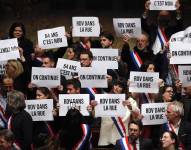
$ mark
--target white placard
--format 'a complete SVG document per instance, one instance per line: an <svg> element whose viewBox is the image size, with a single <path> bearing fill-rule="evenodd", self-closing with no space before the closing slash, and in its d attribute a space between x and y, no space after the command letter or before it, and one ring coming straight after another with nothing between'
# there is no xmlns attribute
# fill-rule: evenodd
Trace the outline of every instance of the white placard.
<svg viewBox="0 0 191 150"><path fill-rule="evenodd" d="M183 88L184 87L191 86L191 66L189 65L186 65L182 66L178 66L178 68L179 78L182 83Z"/></svg>
<svg viewBox="0 0 191 150"><path fill-rule="evenodd" d="M99 21L98 17L72 17L72 36L75 37L99 37L100 33L100 28Z"/></svg>
<svg viewBox="0 0 191 150"><path fill-rule="evenodd" d="M115 32L118 37L122 37L124 34L128 34L129 37L138 37L140 36L142 32L141 27L141 19L139 18L113 18L113 23Z"/></svg>
<svg viewBox="0 0 191 150"><path fill-rule="evenodd" d="M89 104L89 94L59 94L59 107L60 105L59 112L59 116L66 116L66 112L67 113L69 109L74 108L78 109L82 114L82 115L87 116L89 116L89 112L87 111L87 107Z"/></svg>
<svg viewBox="0 0 191 150"><path fill-rule="evenodd" d="M7 61L0 61L0 75L4 75L5 73L5 66L7 63Z"/></svg>
<svg viewBox="0 0 191 150"><path fill-rule="evenodd" d="M130 74L130 83L129 90L130 92L147 93L158 93L159 89L159 73L153 72L137 72L131 71Z"/></svg>
<svg viewBox="0 0 191 150"><path fill-rule="evenodd" d="M73 77L78 75L78 73L80 66L80 62L76 61L69 60L60 58L58 58L57 64L56 68L60 68L61 70L61 75L65 76L66 79L72 79Z"/></svg>
<svg viewBox="0 0 191 150"><path fill-rule="evenodd" d="M17 38L13 38L13 39L0 40L0 61L6 61L4 60L15 59L20 58L20 54L18 48L18 43Z"/></svg>
<svg viewBox="0 0 191 150"><path fill-rule="evenodd" d="M92 67L81 67L78 74L80 82L81 82L81 87L84 88L106 88L108 87L106 75L107 75L107 70L103 68L103 69Z"/></svg>
<svg viewBox="0 0 191 150"><path fill-rule="evenodd" d="M143 116L143 120L142 118L143 125L151 125L162 124L167 122L167 119L165 113L167 108L167 104L169 103L150 103L146 104L142 104L141 107L141 111Z"/></svg>
<svg viewBox="0 0 191 150"><path fill-rule="evenodd" d="M32 67L31 83L32 83L40 87L45 87L54 88L58 86L59 84L60 86L60 69L58 68L52 68L36 67Z"/></svg>
<svg viewBox="0 0 191 150"><path fill-rule="evenodd" d="M176 10L176 9L175 5L177 0L150 0L151 4L150 2L150 10Z"/></svg>
<svg viewBox="0 0 191 150"><path fill-rule="evenodd" d="M66 47L68 46L67 39L65 35L65 27L63 26L61 27L60 27L49 29L39 30L38 33L38 43L40 48L45 49L57 48L62 47Z"/></svg>
<svg viewBox="0 0 191 150"><path fill-rule="evenodd" d="M128 109L124 107L122 103L125 99L125 94L95 94L95 99L98 103L98 104L95 108L95 116L98 117L102 117L121 116L121 117L125 116L127 110Z"/></svg>
<svg viewBox="0 0 191 150"><path fill-rule="evenodd" d="M179 43L170 44L170 54L171 52L170 64L191 64L191 58L190 60L191 52L191 43L183 43L183 41L180 45Z"/></svg>
<svg viewBox="0 0 191 150"><path fill-rule="evenodd" d="M53 99L39 99L41 100L35 99L37 100L25 100L26 106L25 110L30 114L34 122L35 121L50 121L54 120L53 117Z"/></svg>
<svg viewBox="0 0 191 150"><path fill-rule="evenodd" d="M118 54L119 56L118 52L119 53L118 49L90 49L91 53L92 51L93 57L92 66L94 67L98 67L102 66L102 68L109 69L118 69Z"/></svg>
<svg viewBox="0 0 191 150"><path fill-rule="evenodd" d="M191 26L187 28L184 30L184 38L183 42L190 43L191 43Z"/></svg>

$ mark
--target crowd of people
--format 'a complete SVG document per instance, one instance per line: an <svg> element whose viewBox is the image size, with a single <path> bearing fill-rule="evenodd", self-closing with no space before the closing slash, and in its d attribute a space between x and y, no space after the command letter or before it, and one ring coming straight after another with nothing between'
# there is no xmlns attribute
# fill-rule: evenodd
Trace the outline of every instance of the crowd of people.
<svg viewBox="0 0 191 150"><path fill-rule="evenodd" d="M37 86L31 82L31 71L32 67L36 67L55 68L58 58L62 58L75 61L79 61L82 67L92 67L93 55L89 48L112 49L115 38L111 33L103 29L102 30L98 39L93 40L89 37L80 37L78 41L74 42L70 32L67 33L68 47L61 47L55 51L42 49L37 45L34 46L32 41L27 38L25 26L19 22L13 23L10 28L8 38L17 38L19 47L20 59L14 59L8 60L5 69L5 74L1 75L0 102L0 149L5 150L69 150L85 150L97 148L113 149L118 150L191 150L191 86L183 87L174 69L177 66L169 64L169 47L168 42L159 44L159 50L157 53L156 43L156 39L158 35L157 31L159 27L165 34L168 40L172 34L183 30L183 19L181 15L181 3L177 0L175 12L163 11L159 11L157 20L150 22L148 20L150 12L149 7L151 1L145 1L145 10L141 17L142 33L136 40L136 45L132 50L130 47L130 37L125 33L121 39L124 43L118 59L118 69L107 69L107 76L108 88L94 88L95 94L125 94L126 98L123 100L123 104L126 109L126 114L122 117L95 117L95 108L98 104L95 100L94 95L90 95L90 100L88 108L89 116L83 116L78 109L74 107L68 110L66 116L59 117L59 94L89 94L88 89L81 87L81 84L77 76L73 76L72 79L67 79L61 74L61 84L57 88L41 87ZM159 93L135 93L129 92L129 79L131 71L150 72L159 72ZM33 121L31 116L25 109L26 105L24 100L33 100L35 99L39 100L48 99L53 99L53 112L54 121ZM141 105L145 103L168 103L165 114L168 120L165 124L147 125L142 125ZM120 120L124 126L124 134L120 133L114 123L115 118ZM138 66L131 53L136 53L141 61L141 66ZM171 24L173 14L175 17L174 22ZM146 95L150 95L148 100Z"/></svg>

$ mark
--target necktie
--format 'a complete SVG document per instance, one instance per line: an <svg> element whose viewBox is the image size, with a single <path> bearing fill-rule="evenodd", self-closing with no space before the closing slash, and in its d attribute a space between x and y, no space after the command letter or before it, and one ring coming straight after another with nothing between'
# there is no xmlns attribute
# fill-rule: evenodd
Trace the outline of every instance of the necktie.
<svg viewBox="0 0 191 150"><path fill-rule="evenodd" d="M137 150L136 146L136 142L134 143L133 144L133 150Z"/></svg>

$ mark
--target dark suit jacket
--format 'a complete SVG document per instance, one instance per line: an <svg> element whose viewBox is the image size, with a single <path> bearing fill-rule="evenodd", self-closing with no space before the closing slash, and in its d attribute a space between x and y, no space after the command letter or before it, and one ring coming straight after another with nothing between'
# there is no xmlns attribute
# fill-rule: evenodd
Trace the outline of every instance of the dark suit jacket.
<svg viewBox="0 0 191 150"><path fill-rule="evenodd" d="M185 149L186 150L191 150L191 123L188 122L184 120L181 120L179 129L178 134L178 138L180 142L184 145ZM168 130L168 129L163 128L163 132L162 133Z"/></svg>
<svg viewBox="0 0 191 150"><path fill-rule="evenodd" d="M153 150L152 140L150 139L143 138L139 138L140 146L140 150ZM120 142L121 139L120 139L116 141L116 144L114 150L123 150L121 145Z"/></svg>

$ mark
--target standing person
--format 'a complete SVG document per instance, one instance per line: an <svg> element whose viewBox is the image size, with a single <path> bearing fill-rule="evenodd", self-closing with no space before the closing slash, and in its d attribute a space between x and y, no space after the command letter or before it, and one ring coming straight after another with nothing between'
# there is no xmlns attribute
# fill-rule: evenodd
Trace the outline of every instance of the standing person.
<svg viewBox="0 0 191 150"><path fill-rule="evenodd" d="M163 125L163 131L172 131L177 135L179 140L180 140L179 148L183 149L184 150L190 150L191 148L191 124L184 120L183 121L184 110L183 105L182 103L177 101L173 101L168 104L166 112L166 116L168 121L167 123Z"/></svg>
<svg viewBox="0 0 191 150"><path fill-rule="evenodd" d="M10 92L9 91L7 101L8 99L7 112L8 110L11 114L11 115L8 121L8 129L9 129L14 133L15 137L15 142L14 142L17 147L23 150L31 150L32 140L32 129L33 131L32 124L32 119L29 113L24 110L26 106L25 101L24 93L14 90Z"/></svg>
<svg viewBox="0 0 191 150"><path fill-rule="evenodd" d="M26 37L26 30L24 24L20 22L16 22L12 24L9 30L9 38L17 38L18 40L18 44L21 49L22 49L23 53L24 56L27 62L31 63L32 57L32 55L31 55L34 51L33 47L33 43L28 39Z"/></svg>
<svg viewBox="0 0 191 150"><path fill-rule="evenodd" d="M143 126L141 122L141 121L137 120L139 121L132 121L127 125L129 126L128 129L128 136L127 136L116 141L115 150L132 150L130 149L135 150L153 150L152 141L150 139L142 138L141 136L142 126Z"/></svg>
<svg viewBox="0 0 191 150"><path fill-rule="evenodd" d="M74 108L69 110L68 111L66 115L66 121L64 125L63 123L63 128L60 132L58 137L60 145L60 147L67 149L65 150L70 150L74 149L79 150L88 150L90 149L90 145L91 131L89 125L87 125L83 116L77 109Z"/></svg>
<svg viewBox="0 0 191 150"><path fill-rule="evenodd" d="M162 150L178 150L178 145L179 145L177 136L174 132L170 131L167 131L163 133L161 140Z"/></svg>

